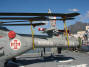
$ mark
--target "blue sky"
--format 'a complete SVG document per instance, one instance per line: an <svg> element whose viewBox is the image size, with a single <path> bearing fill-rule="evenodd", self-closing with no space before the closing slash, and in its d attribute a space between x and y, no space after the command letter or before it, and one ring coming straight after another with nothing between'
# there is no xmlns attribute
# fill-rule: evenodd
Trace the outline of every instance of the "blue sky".
<svg viewBox="0 0 89 67"><path fill-rule="evenodd" d="M80 21L87 22L89 21L89 0L0 0L0 12L40 12L38 13L42 12L40 13L44 12L47 13L49 8L53 11L51 12L58 13L66 13L75 12L79 12L81 15L75 18L78 18L72 21L66 21L68 22L67 25L68 26L75 23L76 21ZM8 27L8 28L17 32L18 33L31 33L30 28L30 26L26 27ZM58 21L57 23L57 27L61 29L63 29L63 23ZM45 26L40 26L43 27L48 27L49 25ZM37 30L38 29L35 29L36 33L38 33Z"/></svg>

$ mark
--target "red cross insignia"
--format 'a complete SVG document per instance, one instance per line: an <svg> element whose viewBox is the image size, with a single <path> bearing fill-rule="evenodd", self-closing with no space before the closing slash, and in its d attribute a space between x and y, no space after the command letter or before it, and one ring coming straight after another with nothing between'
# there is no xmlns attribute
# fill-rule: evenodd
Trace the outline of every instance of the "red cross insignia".
<svg viewBox="0 0 89 67"><path fill-rule="evenodd" d="M11 49L15 50L19 50L21 46L21 41L18 39L13 39L10 43L10 45Z"/></svg>

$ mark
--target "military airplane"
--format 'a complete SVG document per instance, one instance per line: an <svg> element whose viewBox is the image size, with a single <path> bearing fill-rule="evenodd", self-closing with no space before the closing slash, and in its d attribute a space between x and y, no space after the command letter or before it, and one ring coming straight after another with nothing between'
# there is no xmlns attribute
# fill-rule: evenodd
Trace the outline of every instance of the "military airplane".
<svg viewBox="0 0 89 67"><path fill-rule="evenodd" d="M53 47L57 47L61 48L66 47L75 47L79 45L79 43L77 39L72 37L68 37L68 32L67 28L66 23L65 21L67 20L74 19L75 16L79 15L79 13L7 13L9 12L5 13L1 12L3 13L0 13L0 20L6 20L3 22L4 21L0 22L0 26L24 26L31 25L31 29L32 35L29 35L29 36L17 34L13 31L7 30L8 31L0 30L0 67L4 67L8 61L14 57L18 56L24 53L29 50L36 48ZM46 24L44 23L36 23L33 21L50 21L48 20L52 21L59 20L63 21L64 25L64 31L62 30L64 33L64 35L59 35L61 30L60 30L55 27L55 23L51 22L51 27L47 29L48 28L39 28L39 31L43 31L42 32L47 34L47 36L43 35L34 35L34 33L33 28L37 26L44 25ZM26 21L30 21L28 25L26 22ZM58 17L56 18L48 18L50 17ZM20 22L24 22L25 23L20 23ZM18 22L17 24L14 22ZM62 18L59 18L60 17Z"/></svg>

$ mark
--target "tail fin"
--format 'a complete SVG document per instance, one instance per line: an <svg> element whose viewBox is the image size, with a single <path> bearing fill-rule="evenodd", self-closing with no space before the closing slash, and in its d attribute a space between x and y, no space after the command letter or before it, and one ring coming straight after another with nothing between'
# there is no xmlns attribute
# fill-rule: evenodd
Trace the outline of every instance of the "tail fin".
<svg viewBox="0 0 89 67"><path fill-rule="evenodd" d="M56 27L56 20L50 20L50 27L55 29ZM52 17L53 16L49 16L49 19L56 19L56 16ZM48 13L52 13L50 9L49 8Z"/></svg>

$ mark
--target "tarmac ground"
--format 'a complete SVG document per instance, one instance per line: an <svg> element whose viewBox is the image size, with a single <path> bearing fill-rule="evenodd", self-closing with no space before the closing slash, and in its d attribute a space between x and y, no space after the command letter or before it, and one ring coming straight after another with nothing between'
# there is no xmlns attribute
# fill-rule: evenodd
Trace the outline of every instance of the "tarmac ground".
<svg viewBox="0 0 89 67"><path fill-rule="evenodd" d="M49 53L45 53L47 54L43 57L40 57L40 53L27 53L17 57L16 60L17 58L16 63L11 62L10 60L9 63L13 63L14 64L8 64L9 67L89 67L89 53L84 53L86 52L82 53L84 52L73 52L71 51L66 50L62 51L63 52L59 55L54 55L54 56Z"/></svg>

